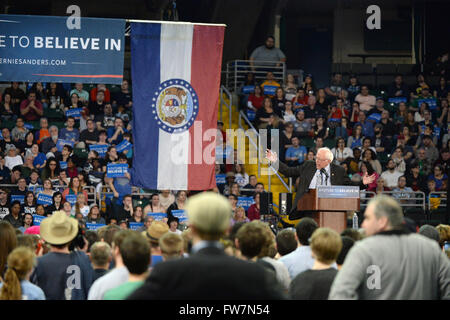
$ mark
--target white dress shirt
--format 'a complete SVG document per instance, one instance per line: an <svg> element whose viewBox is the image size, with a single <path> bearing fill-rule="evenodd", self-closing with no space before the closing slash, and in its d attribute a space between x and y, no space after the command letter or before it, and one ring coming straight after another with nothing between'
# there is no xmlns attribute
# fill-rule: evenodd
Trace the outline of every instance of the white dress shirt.
<svg viewBox="0 0 450 320"><path fill-rule="evenodd" d="M316 170L316 172L313 177L310 184L309 189L316 189L317 186L325 185L327 186L331 186L331 176L330 165L327 165L327 167L325 167L325 171L326 171L328 175L327 179L324 175L323 178L323 183L321 183L322 181L321 173L320 170Z"/></svg>

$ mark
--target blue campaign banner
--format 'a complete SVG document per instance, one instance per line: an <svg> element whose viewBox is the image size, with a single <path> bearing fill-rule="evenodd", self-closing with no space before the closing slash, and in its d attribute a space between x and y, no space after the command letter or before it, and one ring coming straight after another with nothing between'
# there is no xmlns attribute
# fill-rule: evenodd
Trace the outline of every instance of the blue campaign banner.
<svg viewBox="0 0 450 320"><path fill-rule="evenodd" d="M52 196L43 193L39 193L37 197L36 202L37 204L48 205L52 205L53 203L53 201Z"/></svg>
<svg viewBox="0 0 450 320"><path fill-rule="evenodd" d="M3 140L4 139L2 133L0 131L0 140Z"/></svg>
<svg viewBox="0 0 450 320"><path fill-rule="evenodd" d="M247 117L249 121L254 121L256 117L256 112L252 110L247 110Z"/></svg>
<svg viewBox="0 0 450 320"><path fill-rule="evenodd" d="M153 220L159 221L164 220L162 219L167 218L167 215L164 213L160 213L148 212L147 215L147 217L152 217L155 219Z"/></svg>
<svg viewBox="0 0 450 320"><path fill-rule="evenodd" d="M124 174L128 172L128 165L126 164L113 164L111 163L107 165L107 177L111 178L118 177L123 177L126 175Z"/></svg>
<svg viewBox="0 0 450 320"><path fill-rule="evenodd" d="M0 14L0 64L5 67L0 69L0 81L53 82L62 82L73 83L77 82L90 83L102 83L121 84L123 76L125 20L119 19L85 18L27 15L8 15Z"/></svg>
<svg viewBox="0 0 450 320"><path fill-rule="evenodd" d="M77 119L81 118L81 114L82 108L74 108L72 109L68 109L65 114L67 118L68 117L75 117L73 118Z"/></svg>
<svg viewBox="0 0 450 320"><path fill-rule="evenodd" d="M29 186L28 189L28 191L30 191L34 193L34 194L38 194L43 191L43 187Z"/></svg>
<svg viewBox="0 0 450 320"><path fill-rule="evenodd" d="M47 217L45 216L43 216L34 214L33 217L33 226L40 226L41 222Z"/></svg>
<svg viewBox="0 0 450 320"><path fill-rule="evenodd" d="M359 198L360 196L360 190L358 186L319 186L317 189L317 194L318 198Z"/></svg>
<svg viewBox="0 0 450 320"><path fill-rule="evenodd" d="M377 122L379 122L381 119L381 114L377 113L374 113L370 115L367 119L369 120L373 120Z"/></svg>
<svg viewBox="0 0 450 320"><path fill-rule="evenodd" d="M64 170L67 169L67 162L65 161L60 161L60 168Z"/></svg>
<svg viewBox="0 0 450 320"><path fill-rule="evenodd" d="M66 195L66 201L70 203L72 206L75 205L75 204L77 200L77 196L73 194L70 194Z"/></svg>
<svg viewBox="0 0 450 320"><path fill-rule="evenodd" d="M252 204L254 204L254 200L253 197L238 197L237 207L242 207L247 211Z"/></svg>
<svg viewBox="0 0 450 320"><path fill-rule="evenodd" d="M90 145L89 148L90 151L96 151L99 155L100 157L104 157L107 151L108 145Z"/></svg>
<svg viewBox="0 0 450 320"><path fill-rule="evenodd" d="M172 210L172 212L171 212L173 216L178 218L180 223L183 222L187 221L187 217L185 211L186 210Z"/></svg>
<svg viewBox="0 0 450 320"><path fill-rule="evenodd" d="M267 95L275 95L276 89L279 87L275 86L265 85L264 88L264 94Z"/></svg>
<svg viewBox="0 0 450 320"><path fill-rule="evenodd" d="M340 123L341 121L341 119L339 118L331 118L327 121L332 122L336 122Z"/></svg>
<svg viewBox="0 0 450 320"><path fill-rule="evenodd" d="M88 230L95 231L100 228L106 225L104 224L90 223L86 223L86 229Z"/></svg>
<svg viewBox="0 0 450 320"><path fill-rule="evenodd" d="M226 175L224 174L216 174L216 183L217 185L221 184L225 184L226 182Z"/></svg>
<svg viewBox="0 0 450 320"><path fill-rule="evenodd" d="M129 229L133 230L137 230L145 225L143 224L145 223L131 222L129 224Z"/></svg>
<svg viewBox="0 0 450 320"><path fill-rule="evenodd" d="M73 149L74 143L74 142L69 140L59 139L57 140L57 144L56 146L58 151L62 152L62 150L65 145L70 145Z"/></svg>
<svg viewBox="0 0 450 320"><path fill-rule="evenodd" d="M116 147L117 152L122 152L126 150L131 148L132 146L132 145L128 140L124 139L121 143L119 143Z"/></svg>
<svg viewBox="0 0 450 320"><path fill-rule="evenodd" d="M255 86L248 85L250 86L244 86L242 90L243 93L246 94L250 94L254 92Z"/></svg>
<svg viewBox="0 0 450 320"><path fill-rule="evenodd" d="M15 201L19 201L22 205L24 202L24 200L25 196L23 195L11 195L11 202Z"/></svg>
<svg viewBox="0 0 450 320"><path fill-rule="evenodd" d="M24 124L24 127L29 130L33 130L34 128L35 127L31 124L26 124L28 123Z"/></svg>
<svg viewBox="0 0 450 320"><path fill-rule="evenodd" d="M427 99L419 99L417 104L419 108L422 103L427 103L429 107L430 110L435 110L437 107L437 103L436 99L429 98Z"/></svg>
<svg viewBox="0 0 450 320"><path fill-rule="evenodd" d="M394 98L390 98L388 99L388 103L399 104L401 102L407 103L405 102L407 102L407 98L405 97L396 97Z"/></svg>
<svg viewBox="0 0 450 320"><path fill-rule="evenodd" d="M440 136L441 129L439 127L435 127L434 130L434 134L438 139Z"/></svg>

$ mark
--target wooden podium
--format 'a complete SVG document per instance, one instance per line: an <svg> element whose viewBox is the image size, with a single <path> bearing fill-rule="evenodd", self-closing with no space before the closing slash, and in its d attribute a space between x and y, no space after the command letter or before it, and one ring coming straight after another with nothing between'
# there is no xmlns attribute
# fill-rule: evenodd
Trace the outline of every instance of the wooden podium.
<svg viewBox="0 0 450 320"><path fill-rule="evenodd" d="M312 218L317 222L320 227L327 227L333 229L339 233L347 228L347 211L360 211L360 206L359 187L351 186L320 186L316 189L311 189L300 198L297 204L297 211L312 213Z"/></svg>

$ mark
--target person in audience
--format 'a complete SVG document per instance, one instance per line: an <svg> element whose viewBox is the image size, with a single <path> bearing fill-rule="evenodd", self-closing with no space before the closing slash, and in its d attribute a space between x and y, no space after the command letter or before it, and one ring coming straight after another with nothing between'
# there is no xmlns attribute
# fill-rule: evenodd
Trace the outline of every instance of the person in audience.
<svg viewBox="0 0 450 320"><path fill-rule="evenodd" d="M179 223L179 218L175 217L168 219L167 223L169 227L169 228L168 232L175 233L181 235L182 233L182 231L178 229ZM244 210L244 214L245 216L245 212Z"/></svg>
<svg viewBox="0 0 450 320"><path fill-rule="evenodd" d="M347 90L349 93L349 97L352 102L359 93L360 93L361 89L361 87L356 76L357 75L351 75L349 79L349 84L347 88Z"/></svg>
<svg viewBox="0 0 450 320"><path fill-rule="evenodd" d="M91 246L90 251L89 257L94 271L93 282L94 282L98 279L103 276L109 271L109 267L112 260L112 250L110 245L106 242L102 241L98 241Z"/></svg>
<svg viewBox="0 0 450 320"><path fill-rule="evenodd" d="M18 154L18 151L15 145L9 145L7 149L6 150L7 155L4 157L5 161L5 166L11 170L16 166L18 166L23 165L23 161L22 157Z"/></svg>
<svg viewBox="0 0 450 320"><path fill-rule="evenodd" d="M266 66L272 66L274 65L279 66L281 62L286 62L286 57L284 53L280 49L275 47L275 38L272 36L268 36L266 39L265 44L256 48L251 54L249 59L251 68L254 73L256 64L257 67Z"/></svg>
<svg viewBox="0 0 450 320"><path fill-rule="evenodd" d="M66 141L71 141L76 145L77 145L80 139L79 130L74 127L75 123L75 118L73 117L68 117L67 120L66 125L67 127L60 130L59 135L59 139L68 140Z"/></svg>
<svg viewBox="0 0 450 320"><path fill-rule="evenodd" d="M12 129L11 133L12 139L16 142L22 141L26 139L25 138L29 131L24 125L24 118L20 117L19 116L16 120L16 126Z"/></svg>
<svg viewBox="0 0 450 320"><path fill-rule="evenodd" d="M308 105L308 101L309 97L306 93L305 89L300 87L301 88L298 88L296 96L290 101L293 103L293 107L295 111L302 109Z"/></svg>
<svg viewBox="0 0 450 320"><path fill-rule="evenodd" d="M312 131L312 126L310 121L306 120L305 119L305 113L303 110L299 110L296 114L296 121L294 124L294 128L297 135L301 137L305 137L309 136Z"/></svg>
<svg viewBox="0 0 450 320"><path fill-rule="evenodd" d="M137 289L141 287L148 275L148 270L151 260L151 256L149 255L150 247L147 241L142 235L136 233L125 238L123 242L120 245L119 249L121 253L123 262L126 267L129 271L128 281L116 287L105 292L104 296L104 300L124 300Z"/></svg>
<svg viewBox="0 0 450 320"><path fill-rule="evenodd" d="M138 206L137 206L133 208L133 215L129 220L129 222L142 223L144 223L144 215L142 207Z"/></svg>
<svg viewBox="0 0 450 320"><path fill-rule="evenodd" d="M259 192L255 192L254 196L253 194L254 203L249 207L247 216L250 221L257 220L258 220L261 218L260 207L260 203L261 193Z"/></svg>
<svg viewBox="0 0 450 320"><path fill-rule="evenodd" d="M172 216L172 211L175 210L184 210L185 208L187 197L187 192L183 190L181 190L177 192L176 196L176 200L168 207L167 212L168 217Z"/></svg>
<svg viewBox="0 0 450 320"><path fill-rule="evenodd" d="M35 197L33 192L32 191L28 191L25 193L24 202L21 206L22 206L21 210L24 214L28 213L33 214L35 214L36 210L36 197Z"/></svg>
<svg viewBox="0 0 450 320"><path fill-rule="evenodd" d="M13 105L11 94L9 93L4 93L3 97L3 101L0 102L0 114L1 120L6 121L14 121L16 117L16 115L13 109L14 103Z"/></svg>
<svg viewBox="0 0 450 320"><path fill-rule="evenodd" d="M58 190L56 193L55 191L52 198L53 202L52 205L48 206L47 209L46 208L47 213L52 213L55 211L56 211L64 210L64 205L62 199L62 195Z"/></svg>
<svg viewBox="0 0 450 320"><path fill-rule="evenodd" d="M385 185L390 188L392 189L398 187L398 178L403 175L402 174L402 173L396 170L395 162L391 159L389 159L386 166L387 170L382 173L381 176L385 181Z"/></svg>
<svg viewBox="0 0 450 320"><path fill-rule="evenodd" d="M369 89L367 85L362 85L361 88L361 93L360 93L355 97L355 101L359 103L359 110L367 112L373 109L376 103L376 97L372 95L369 94Z"/></svg>
<svg viewBox="0 0 450 320"><path fill-rule="evenodd" d="M255 85L254 92L250 94L247 103L247 108L255 112L261 108L263 106L264 96L262 89L259 85Z"/></svg>
<svg viewBox="0 0 450 320"><path fill-rule="evenodd" d="M87 128L80 133L80 141L84 143L86 145L83 147L87 148L91 145L96 145L99 138L99 132L98 132L94 122L92 119L90 119L86 121Z"/></svg>
<svg viewBox="0 0 450 320"><path fill-rule="evenodd" d="M55 157L59 156L59 152L57 149L57 142L59 138L58 129L59 128L53 125L49 127L49 132L50 136L46 138L43 139L41 145L41 150L49 159L49 153L51 153L51 156Z"/></svg>
<svg viewBox="0 0 450 320"><path fill-rule="evenodd" d="M420 170L420 174L427 176L431 173L433 167L433 162L431 158L427 157L427 154L425 148L421 148L417 150L416 155L416 161L418 162Z"/></svg>
<svg viewBox="0 0 450 320"><path fill-rule="evenodd" d="M336 159L337 164L342 164L346 159L350 157L350 158L353 157L353 152L351 148L345 146L345 140L343 137L339 137L336 142L336 146L332 149L331 150L335 159Z"/></svg>
<svg viewBox="0 0 450 320"><path fill-rule="evenodd" d="M284 89L286 95L286 99L290 101L295 97L297 90L298 86L295 80L295 78L293 74L287 74L283 89Z"/></svg>
<svg viewBox="0 0 450 320"><path fill-rule="evenodd" d="M0 283L0 300L45 300L46 298L44 293L41 288L31 283L29 279L30 274L33 269L36 259L35 255L31 249L22 246L15 249L8 255L7 262L8 268L5 274L3 282Z"/></svg>
<svg viewBox="0 0 450 320"><path fill-rule="evenodd" d="M285 160L288 166L292 166L293 167L297 166L305 161L307 153L307 151L305 147L304 146L300 146L300 142L299 138L294 136L292 139L292 147L289 147L286 151Z"/></svg>
<svg viewBox="0 0 450 320"><path fill-rule="evenodd" d="M297 249L297 243L295 231L291 228L287 228L289 229L284 229L278 232L276 236L276 246L278 254L281 257L289 254Z"/></svg>
<svg viewBox="0 0 450 320"><path fill-rule="evenodd" d="M271 99L269 97L265 97L264 99L262 108L258 109L256 113L255 120L255 122L259 129L266 129L269 124L271 121L270 117L273 115L277 118L282 115L281 114L277 114L273 108Z"/></svg>
<svg viewBox="0 0 450 320"><path fill-rule="evenodd" d="M46 93L46 95L49 101L48 104L49 104L48 108L57 111L61 112L64 110L65 94L64 90L61 84L52 82L52 83L47 84Z"/></svg>
<svg viewBox="0 0 450 320"><path fill-rule="evenodd" d="M411 204L410 198L414 198L415 196L412 189L411 188L406 186L406 177L401 175L398 179L397 187L391 191L396 192L392 194L393 197L403 204Z"/></svg>
<svg viewBox="0 0 450 320"><path fill-rule="evenodd" d="M336 263L339 271L341 269L350 250L353 246L355 244L355 240L348 236L345 236L341 235L342 247L338 256L336 260Z"/></svg>
<svg viewBox="0 0 450 320"><path fill-rule="evenodd" d="M10 208L10 213L5 216L4 215L3 221L8 222L15 228L20 228L23 224L23 216L21 212L21 205L19 201L15 200L16 201L12 201Z"/></svg>
<svg viewBox="0 0 450 320"><path fill-rule="evenodd" d="M52 158L48 158L44 168L42 169L41 174L41 180L44 181L48 179L52 181L57 181L61 170L59 163L55 158L51 157Z"/></svg>
<svg viewBox="0 0 450 320"><path fill-rule="evenodd" d="M233 165L233 171L235 174L235 182L242 188L249 183L249 177L247 173L245 171L245 166L242 164L237 163Z"/></svg>
<svg viewBox="0 0 450 320"><path fill-rule="evenodd" d="M144 211L145 214L149 213L147 212L161 213L165 213L166 211L166 207L161 204L161 200L162 194L163 193L159 194L156 193L151 195L150 202L149 204L145 206ZM169 190L164 190L167 192L171 195Z"/></svg>
<svg viewBox="0 0 450 320"><path fill-rule="evenodd" d="M338 72L333 74L333 77L330 83L330 85L325 88L325 91L327 95L333 98L334 98L338 97L340 92L345 88L345 85L342 78L342 74Z"/></svg>
<svg viewBox="0 0 450 320"><path fill-rule="evenodd" d="M43 116L43 107L41 103L36 98L36 92L32 91L30 91L26 100L23 100L20 105L20 113L24 120L29 121L34 121L39 120L40 117Z"/></svg>
<svg viewBox="0 0 450 320"><path fill-rule="evenodd" d="M101 108L101 112L95 115L94 120L96 122L98 131L106 131L110 128L114 127L115 115L114 117L113 110L111 104L108 103L98 107Z"/></svg>
<svg viewBox="0 0 450 320"><path fill-rule="evenodd" d="M352 248L336 277L330 290L329 299L351 299L374 300L407 299L421 300L426 299L447 299L450 295L450 288L448 280L450 276L450 261L433 241L417 234L410 233L403 227L404 219L401 207L393 198L382 195L371 199L364 213L365 218L362 225L368 237ZM430 269L430 265L434 266L433 272Z"/></svg>
<svg viewBox="0 0 450 320"><path fill-rule="evenodd" d="M433 174L430 174L427 179L428 181L430 180L434 180L435 182L436 190L441 191L445 191L444 187L443 189L444 181L449 179L448 178L447 174L444 171L442 166L438 165L437 165L435 166L434 167Z"/></svg>
<svg viewBox="0 0 450 320"><path fill-rule="evenodd" d="M362 161L369 162L375 172L379 175L382 173L382 167L380 162L377 158L377 156L375 152L371 149L367 149L363 152L362 153Z"/></svg>
<svg viewBox="0 0 450 320"><path fill-rule="evenodd" d="M403 77L401 74L397 74L394 78L394 82L389 85L387 92L388 97L392 98L397 97L404 97L409 99L409 91L408 87L403 81Z"/></svg>
<svg viewBox="0 0 450 320"><path fill-rule="evenodd" d="M183 258L184 250L184 240L182 235L174 233L168 232L163 234L159 240L159 244L161 251L162 256L164 261L174 260L178 259Z"/></svg>
<svg viewBox="0 0 450 320"><path fill-rule="evenodd" d="M83 84L81 83L75 83L74 87L75 88L70 91L69 96L72 96L73 94L77 94L81 103L84 105L82 106L87 106L89 102L89 93L85 90L83 88Z"/></svg>
<svg viewBox="0 0 450 320"><path fill-rule="evenodd" d="M244 222L242 223L249 222L250 222L249 218L246 217L245 213L245 209L242 207L237 207L232 218L231 219L230 225L233 226L235 223L240 222Z"/></svg>
<svg viewBox="0 0 450 320"><path fill-rule="evenodd" d="M355 125L353 131L352 130L352 135L348 137L347 142L347 147L351 148L353 151L353 149L358 147L362 147L362 140L364 136L363 137L362 130L362 126L360 125Z"/></svg>
<svg viewBox="0 0 450 320"><path fill-rule="evenodd" d="M290 285L289 292L292 299L297 300L327 300L331 286L338 272L339 271L332 267L335 263L342 248L342 240L338 233L331 229L327 228L319 228L312 234L310 244L311 250L314 260L314 264L311 269L298 274L292 281Z"/></svg>

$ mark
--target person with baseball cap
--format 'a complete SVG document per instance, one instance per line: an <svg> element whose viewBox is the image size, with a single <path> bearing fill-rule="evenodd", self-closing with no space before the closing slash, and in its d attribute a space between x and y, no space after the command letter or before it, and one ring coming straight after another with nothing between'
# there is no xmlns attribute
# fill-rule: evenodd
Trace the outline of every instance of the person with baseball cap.
<svg viewBox="0 0 450 320"><path fill-rule="evenodd" d="M37 265L31 277L31 281L43 290L48 300L86 300L93 278L93 270L89 259L83 250L70 251L69 246L77 237L78 241L79 230L78 221L73 218L67 216L64 211L55 211L52 216L42 220L40 227L40 232L41 236L51 247L50 252L37 259ZM87 240L84 247L87 249Z"/></svg>
<svg viewBox="0 0 450 320"><path fill-rule="evenodd" d="M219 300L232 299L236 300L243 299L282 299L286 298L275 277L266 271L262 266L237 259L226 255L219 240L224 236L230 225L231 205L225 197L212 192L203 192L189 198L185 209L187 214L189 226L192 233L192 248L190 256L186 258L166 261L155 266L143 286L136 290L128 299L133 300L155 300L214 299Z"/></svg>

